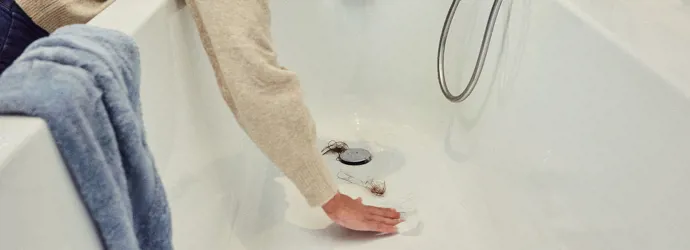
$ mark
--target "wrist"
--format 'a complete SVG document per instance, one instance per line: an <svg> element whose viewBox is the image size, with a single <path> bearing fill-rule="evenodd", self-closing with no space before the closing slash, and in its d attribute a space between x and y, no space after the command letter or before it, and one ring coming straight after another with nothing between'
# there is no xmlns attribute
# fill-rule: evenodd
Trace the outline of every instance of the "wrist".
<svg viewBox="0 0 690 250"><path fill-rule="evenodd" d="M338 209L339 205L338 206L340 198L341 195L343 195L339 192L337 192L333 197L320 207L328 214L335 212Z"/></svg>

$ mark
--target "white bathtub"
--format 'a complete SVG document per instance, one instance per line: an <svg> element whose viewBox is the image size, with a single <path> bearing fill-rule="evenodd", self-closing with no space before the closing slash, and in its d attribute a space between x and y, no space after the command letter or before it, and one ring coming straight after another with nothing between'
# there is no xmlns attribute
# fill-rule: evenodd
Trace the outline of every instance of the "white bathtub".
<svg viewBox="0 0 690 250"><path fill-rule="evenodd" d="M439 33L450 1L388 0L273 0L273 33L282 64L298 72L323 145L332 138L371 149L375 160L357 170L389 181L389 194L412 193L421 222L416 229L401 235L379 238L317 223L319 210L308 210L294 188L242 133L221 97L189 13L182 3L169 0L136 1L120 0L91 23L132 33L141 47L143 67L142 97L149 141L171 202L175 249L421 249L574 249L578 250L613 249L690 249L690 200L686 194L690 187L690 131L689 71L682 70L690 63L689 36L681 22L690 18L686 1L604 1L506 0L483 76L475 92L465 103L451 104L444 99L436 83L435 56ZM38 234L22 222L47 227L61 225L63 231L84 232L82 241L77 237L45 238L45 245L96 241L72 188L54 192L73 204L63 212L43 211L50 216L39 222L14 220L6 224L4 218L30 216L37 211L21 209L39 204L40 199L16 203L4 202L17 198L12 187L4 184L21 181L7 171L28 171L23 162L7 161L23 147L17 143L0 148L0 152L0 249L45 249L2 235L8 231L34 241L50 234ZM459 92L469 78L491 1L465 1L460 7L448 45L447 66L452 91ZM20 128L1 125L10 122L41 122L4 117L0 119L0 137L14 134ZM54 172L56 183L70 183L64 173ZM54 152L54 146L45 144L39 154ZM46 133L44 125L25 135ZM344 167L329 159L334 172ZM20 195L32 196L38 187ZM60 162L47 163L62 169Z"/></svg>

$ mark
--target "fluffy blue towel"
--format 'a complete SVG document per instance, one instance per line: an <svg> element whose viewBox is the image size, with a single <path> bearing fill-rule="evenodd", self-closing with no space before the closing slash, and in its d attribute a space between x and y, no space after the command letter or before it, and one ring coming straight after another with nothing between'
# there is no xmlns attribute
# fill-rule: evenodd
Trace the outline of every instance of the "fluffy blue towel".
<svg viewBox="0 0 690 250"><path fill-rule="evenodd" d="M75 25L60 29L51 36L39 40L30 45L21 57L0 76L0 114L40 117L46 121L83 200L101 237L105 250L147 250L172 249L170 215L163 187L154 165L154 161L146 143L139 98L139 56L137 47L131 38L119 32L83 25Z"/></svg>

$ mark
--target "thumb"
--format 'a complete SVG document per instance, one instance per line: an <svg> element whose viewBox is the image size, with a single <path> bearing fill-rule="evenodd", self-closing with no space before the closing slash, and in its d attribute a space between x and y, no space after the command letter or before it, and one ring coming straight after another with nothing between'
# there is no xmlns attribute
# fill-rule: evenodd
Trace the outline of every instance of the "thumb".
<svg viewBox="0 0 690 250"><path fill-rule="evenodd" d="M362 198L360 197L358 197L355 201L359 202L357 203L362 203Z"/></svg>

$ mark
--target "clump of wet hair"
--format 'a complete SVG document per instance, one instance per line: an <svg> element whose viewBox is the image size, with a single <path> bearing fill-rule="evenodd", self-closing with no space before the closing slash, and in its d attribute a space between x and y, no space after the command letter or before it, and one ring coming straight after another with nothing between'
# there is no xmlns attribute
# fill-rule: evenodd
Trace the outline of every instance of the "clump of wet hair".
<svg viewBox="0 0 690 250"><path fill-rule="evenodd" d="M385 181L375 180L372 179L368 181L367 180L366 185L371 193L377 196L383 196L387 190Z"/></svg>
<svg viewBox="0 0 690 250"><path fill-rule="evenodd" d="M369 179L365 181L360 180L356 178L350 174L342 171L340 171L337 176L341 180L360 186L367 189L373 194L377 196L384 196L387 190L385 181L379 180Z"/></svg>
<svg viewBox="0 0 690 250"><path fill-rule="evenodd" d="M331 153L340 154L346 151L350 147L344 142L342 142L331 140L326 147L323 148L321 152L323 156L324 155Z"/></svg>

